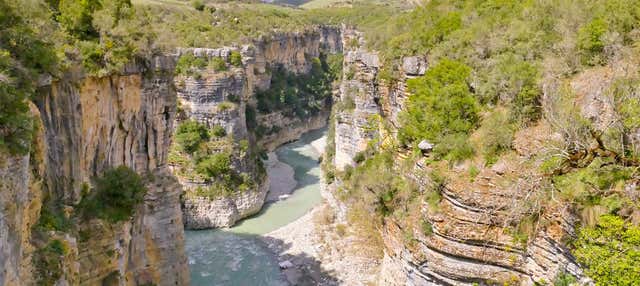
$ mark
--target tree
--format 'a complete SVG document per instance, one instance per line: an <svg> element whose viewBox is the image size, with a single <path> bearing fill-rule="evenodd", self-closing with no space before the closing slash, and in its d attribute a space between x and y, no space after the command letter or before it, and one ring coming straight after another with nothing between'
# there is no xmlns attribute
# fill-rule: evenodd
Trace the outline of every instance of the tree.
<svg viewBox="0 0 640 286"><path fill-rule="evenodd" d="M472 94L466 81L471 71L469 67L459 62L445 59L432 68L423 76L407 82L411 95L408 100L406 110L401 114L402 124L399 135L401 140L406 143L426 139L436 143L446 135L460 133L466 134L476 126L479 119L478 113L479 109L477 100Z"/></svg>
<svg viewBox="0 0 640 286"><path fill-rule="evenodd" d="M111 222L117 222L129 219L133 215L133 211L136 205L142 202L147 190L141 178L136 172L125 166L121 166L105 171L103 175L95 179L95 188L94 192L90 197L84 198L80 205L86 215L107 220Z"/></svg>
<svg viewBox="0 0 640 286"><path fill-rule="evenodd" d="M640 278L640 227L635 226L619 217L614 215L603 215L599 220L595 227L583 227L578 234L578 238L575 242L575 247L574 254L580 263L586 266L585 273L596 282L597 285L636 285Z"/></svg>
<svg viewBox="0 0 640 286"><path fill-rule="evenodd" d="M97 0L60 0L58 5L60 14L58 15L57 19L69 34L74 37L81 40L92 40L99 37L99 33L92 24L93 18L93 12L102 7L101 1Z"/></svg>

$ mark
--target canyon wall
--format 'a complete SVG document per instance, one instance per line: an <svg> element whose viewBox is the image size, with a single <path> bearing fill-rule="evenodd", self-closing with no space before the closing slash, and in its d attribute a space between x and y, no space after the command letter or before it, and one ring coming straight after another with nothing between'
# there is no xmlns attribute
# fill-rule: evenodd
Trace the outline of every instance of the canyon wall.
<svg viewBox="0 0 640 286"><path fill-rule="evenodd" d="M277 66L294 75L306 75L312 70L312 61L324 54L333 54L342 51L342 46L340 29L332 27L317 27L304 32L276 34L256 40L251 44L240 47L229 47L214 49L184 49L179 51L180 56L189 54L207 61L218 58L227 63L226 68L220 69L209 67L200 70L197 75L182 75L175 78L181 115L178 116L180 121L191 119L204 124L209 128L220 126L226 131L227 139L214 139L218 141L228 140L228 144L235 146L244 141L246 149L235 147L227 152L234 154L233 169L238 172L252 176L255 183L250 190L233 190L227 195L206 196L195 194L198 188L216 188L212 182L190 178L193 170L185 170L176 164L174 170L188 191L183 200L184 221L187 228L196 229L231 226L241 219L258 212L264 203L269 183L258 156L261 151L271 152L280 145L298 139L302 133L325 126L330 110L330 102L325 102L319 113L306 116L291 116L284 110L263 113L257 109L256 92L268 90L271 86L272 72ZM242 63L236 65L229 63L232 53L241 54ZM268 131L256 137L256 128Z"/></svg>
<svg viewBox="0 0 640 286"><path fill-rule="evenodd" d="M491 167L482 168L476 180L460 179L447 182L443 187L440 201L436 209L424 199L420 208L410 210L420 223L411 225L410 218L398 219L391 216L384 218L380 231L385 246L379 281L383 285L533 285L542 281L552 282L559 273L568 273L578 278L581 283L589 283L564 243L574 235L577 218L564 206L547 209L541 214L544 225L538 227L536 233L525 242L514 240L510 227L513 219L526 219L529 210L524 205L528 202L534 204L541 186L536 184L541 174L526 169L522 162L540 150L540 144L526 144L523 148L516 144L516 156L502 159ZM409 95L406 85L407 80L424 74L427 70L426 57L406 57L400 61L400 77L393 85L379 78L382 64L377 53L363 48L365 44L362 35L357 31L344 29L345 54L343 80L335 104L335 155L333 163L338 171L357 165L353 158L360 152L366 151L369 140L396 134L400 123L399 116ZM395 154L396 158L393 172L418 186L420 193L427 192L433 182L429 176L430 168L422 157L409 172L400 167L407 159L407 155ZM541 130L520 131L515 137L524 142L542 142L549 138L530 138L525 134L538 134ZM334 199L332 205L339 210L337 217L348 217L349 206ZM337 179L331 189L340 190L341 181ZM421 225L429 225L431 231L426 234ZM383 124L373 122L375 117L382 118ZM463 170L459 176L466 178Z"/></svg>
<svg viewBox="0 0 640 286"><path fill-rule="evenodd" d="M1 202L17 202L13 210L3 214L11 233L0 237L10 240L2 243L3 253L9 250L9 256L1 255L3 265L14 265L3 269L4 285L26 285L38 283L62 285L137 285L144 284L167 285L188 285L189 277L183 239L183 227L179 201L181 187L169 171L166 164L176 110L176 96L173 84L174 57L157 57L145 62L128 64L121 74L97 78L84 75L81 70L72 70L61 79L41 81L33 112L42 131L35 135L34 149L29 156L9 158L10 164L2 165L4 194L8 194L14 198ZM116 223L81 217L77 205L90 189L93 179L108 169L122 165L128 167L144 177L148 191L144 197L144 203L137 206L131 219ZM51 229L44 234L33 227L40 218L42 204L55 205L71 224L63 229ZM56 269L35 262L34 251L44 254L52 242L60 253L46 254ZM56 281L42 282L43 276ZM1 230L6 229L4 218Z"/></svg>

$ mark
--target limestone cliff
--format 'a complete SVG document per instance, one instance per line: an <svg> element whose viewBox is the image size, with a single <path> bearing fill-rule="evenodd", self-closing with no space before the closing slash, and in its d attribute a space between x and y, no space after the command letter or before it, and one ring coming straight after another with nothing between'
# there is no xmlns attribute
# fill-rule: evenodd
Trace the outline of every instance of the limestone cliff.
<svg viewBox="0 0 640 286"><path fill-rule="evenodd" d="M316 27L303 32L278 34L255 40L251 44L240 47L229 47L214 49L184 49L179 51L180 56L189 55L210 62L216 61L224 63L224 66L199 68L195 74L177 76L175 80L181 113L178 121L195 120L211 128L219 126L225 130L225 138L212 138L209 143L224 142L233 148L214 152L227 152L233 156L232 171L252 178L249 190L241 190L232 185L232 190L221 192L215 180L194 176L195 168L187 166L181 158L189 156L174 149L173 171L177 173L188 192L183 198L184 223L186 227L196 229L231 226L240 219L258 212L264 203L269 183L257 155L263 151L271 151L282 144L295 140L304 132L324 126L329 115L330 102L323 102L319 112L308 116L290 116L290 109L261 112L257 107L256 93L270 89L274 69L279 68L295 76L308 74L313 68L312 61L324 55L342 51L340 29L329 27ZM231 63L231 58L234 53L241 56L241 63Z"/></svg>
<svg viewBox="0 0 640 286"><path fill-rule="evenodd" d="M30 285L36 282L60 285L138 285L142 284L169 285L186 285L189 279L183 240L183 228L179 202L181 189L167 168L166 162L176 111L176 95L173 86L174 59L169 57L157 57L148 61L129 64L120 74L99 78L90 77L77 70L69 72L63 78L41 82L35 101L42 130L35 138L35 147L31 157L9 158L10 165L3 165L2 170L10 180L4 185L13 198L2 202L19 202L6 217L11 234L0 236L9 240L8 244L2 243L3 253L6 245L11 256L0 256L3 265L9 265L4 272L5 285ZM89 189L93 179L109 168L123 165L148 178L144 203L136 207L131 219L116 224L97 219L89 220L78 215L77 205ZM33 227L41 215L40 207L43 195L49 204L63 211L60 215L71 222L62 229L49 230L45 233ZM32 259L34 246L40 252L55 249L40 260ZM36 261L52 262L56 269ZM45 276L56 281L41 281ZM40 177L43 183L42 194L39 186ZM1 229L6 230L4 219Z"/></svg>
<svg viewBox="0 0 640 286"><path fill-rule="evenodd" d="M544 222L527 241L515 241L512 226L515 221L529 219L537 200L543 200L538 191L545 186L536 184L541 176L536 167L524 166L526 159L539 152L541 147L531 142L542 142L551 138L534 138L533 134L551 134L544 126L536 126L516 133L516 141L528 143L516 145L514 154L502 159L491 167L481 168L476 180L470 180L466 174L468 166L456 167L457 175L442 186L440 198L436 208L426 200L407 217L400 219L391 216L385 218L380 230L384 243L384 253L379 281L384 285L487 285L508 283L508 285L532 285L541 281L552 281L560 273L570 273L584 283L589 283L566 246L567 239L575 234L576 216L565 206L560 205L543 210L540 220ZM385 138L385 132L395 134L399 125L399 114L408 95L406 80L425 74L427 62L424 56L406 57L400 61L399 80L391 83L380 78L382 64L376 52L365 50L362 35L355 30L343 30L343 40L345 44L344 77L335 106L335 150L334 164L338 171L357 165L354 159L359 152L364 152L372 138ZM434 184L429 176L430 168L423 158L408 170L403 165L408 159L406 154L396 154L394 173L416 184L422 194ZM348 216L349 206L330 196L341 217ZM341 180L337 179L332 188L335 192L341 192ZM376 117L382 118L382 125L375 121Z"/></svg>

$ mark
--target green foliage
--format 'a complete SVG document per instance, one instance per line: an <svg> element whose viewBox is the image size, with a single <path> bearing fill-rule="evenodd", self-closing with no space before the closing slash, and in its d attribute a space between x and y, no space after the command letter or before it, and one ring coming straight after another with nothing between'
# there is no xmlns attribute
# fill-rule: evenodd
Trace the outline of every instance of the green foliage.
<svg viewBox="0 0 640 286"><path fill-rule="evenodd" d="M211 134L214 136L219 138L222 137L226 136L226 131L223 127L219 125L215 125L211 130Z"/></svg>
<svg viewBox="0 0 640 286"><path fill-rule="evenodd" d="M229 154L223 153L214 153L216 154L209 155L205 157L199 161L196 168L197 172L210 178L222 178L227 175L231 170L231 159Z"/></svg>
<svg viewBox="0 0 640 286"><path fill-rule="evenodd" d="M478 112L478 102L470 91L467 82L470 71L469 67L459 62L448 60L443 60L427 71L424 76L407 81L411 94L408 100L406 110L401 113L402 126L399 132L399 139L405 143L415 142L426 139L437 144L445 140L457 142L476 126L479 119ZM467 152L463 152L454 156L456 157ZM440 152L441 157L447 154ZM440 148L450 148L445 145Z"/></svg>
<svg viewBox="0 0 640 286"><path fill-rule="evenodd" d="M65 216L63 212L55 208L49 204L45 204L42 208L40 213L40 217L35 227L37 230L44 231L49 231L53 230L58 231L68 231L71 227L71 221Z"/></svg>
<svg viewBox="0 0 640 286"><path fill-rule="evenodd" d="M349 192L347 196L364 203L370 211L374 211L378 214L384 216L389 215L402 206L412 196L415 190L414 186L392 172L393 160L392 154L387 152L375 154L375 155L365 160L351 171L347 171L343 176L346 185Z"/></svg>
<svg viewBox="0 0 640 286"><path fill-rule="evenodd" d="M191 3L193 8L199 11L203 11L205 7L205 4L201 1L203 0L193 0Z"/></svg>
<svg viewBox="0 0 640 286"><path fill-rule="evenodd" d="M84 0L80 1L72 0L60 0L58 8L59 14L57 18L63 28L72 36L80 40L92 40L99 37L99 33L93 25L92 23L93 19L93 13L103 6L100 0Z"/></svg>
<svg viewBox="0 0 640 286"><path fill-rule="evenodd" d="M468 141L468 135L461 133L455 134L448 134L441 138L438 144L436 144L433 150L433 155L435 159L442 160L447 160L451 162L458 162L473 157L474 153L474 149Z"/></svg>
<svg viewBox="0 0 640 286"><path fill-rule="evenodd" d="M29 111L28 99L35 93L35 83L39 74L45 72L51 72L55 69L57 58L53 50L52 44L42 39L32 25L33 21L27 21L20 15L18 10L7 1L1 0L0 5L0 152L8 152L12 154L25 154L29 152L33 130L33 123Z"/></svg>
<svg viewBox="0 0 640 286"><path fill-rule="evenodd" d="M176 64L175 73L179 75L189 76L196 77L200 74L200 70L204 69L207 65L207 63L204 59L199 57L195 57L192 53L188 53L181 56L178 60Z"/></svg>
<svg viewBox="0 0 640 286"><path fill-rule="evenodd" d="M578 46L582 54L582 60L584 64L591 65L595 65L602 64L604 61L602 53L603 53L605 47L605 43L603 38L608 29L608 23L602 19L596 18L578 30Z"/></svg>
<svg viewBox="0 0 640 286"><path fill-rule="evenodd" d="M592 206L601 204L603 199L605 198L611 189L620 187L626 180L630 179L634 171L634 168L616 165L601 159L595 159L589 166L567 174L553 178L555 185L566 199L584 206ZM609 211L616 211L614 209Z"/></svg>
<svg viewBox="0 0 640 286"><path fill-rule="evenodd" d="M188 120L181 122L176 131L175 139L179 146L186 152L190 154L194 153L198 148L201 144L209 139L209 133L205 125L194 120Z"/></svg>
<svg viewBox="0 0 640 286"><path fill-rule="evenodd" d="M142 179L138 174L129 168L124 166L120 166L105 171L103 175L95 179L95 188L92 194L82 200L79 206L85 216L98 218L106 220L112 223L128 220L132 217L135 207L142 202L147 191Z"/></svg>
<svg viewBox="0 0 640 286"><path fill-rule="evenodd" d="M35 270L35 278L37 282L37 285L53 285L63 276L63 269L62 258L68 251L66 246L62 241L55 239L48 242L44 247L37 249L33 256L33 263Z"/></svg>
<svg viewBox="0 0 640 286"><path fill-rule="evenodd" d="M586 267L585 273L596 282L596 285L636 285L640 278L640 228L624 221L622 218L612 215L603 215L599 220L596 226L592 227L584 227L580 229L578 237L574 243L575 247L573 253L579 262Z"/></svg>
<svg viewBox="0 0 640 286"><path fill-rule="evenodd" d="M425 236L429 236L433 235L433 226L428 220L424 219L423 218L421 228L422 226L422 231Z"/></svg>
<svg viewBox="0 0 640 286"><path fill-rule="evenodd" d="M320 58L314 59L310 73L303 75L296 75L287 71L281 66L276 66L271 73L271 86L269 90L257 92L256 96L258 100L257 108L259 112L266 113L277 111L284 111L285 115L291 117L304 117L309 114L313 114L325 108L332 95L332 83L339 77L338 73L340 70L328 64L326 55ZM333 65L339 60L332 56Z"/></svg>
<svg viewBox="0 0 640 286"><path fill-rule="evenodd" d="M223 58L217 57L212 57L209 61L208 66L217 72L224 71L228 70L227 65L227 64Z"/></svg>
<svg viewBox="0 0 640 286"><path fill-rule="evenodd" d="M570 286L574 285L577 281L575 277L565 272L562 272L557 275L554 280L553 285L556 286Z"/></svg>
<svg viewBox="0 0 640 286"><path fill-rule="evenodd" d="M230 64L236 67L241 67L242 65L242 55L237 51L231 51L229 58L229 60Z"/></svg>
<svg viewBox="0 0 640 286"><path fill-rule="evenodd" d="M479 149L484 157L486 163L491 165L497 161L499 155L504 152L511 149L515 128L510 121L506 110L502 109L496 109L483 119L477 131Z"/></svg>

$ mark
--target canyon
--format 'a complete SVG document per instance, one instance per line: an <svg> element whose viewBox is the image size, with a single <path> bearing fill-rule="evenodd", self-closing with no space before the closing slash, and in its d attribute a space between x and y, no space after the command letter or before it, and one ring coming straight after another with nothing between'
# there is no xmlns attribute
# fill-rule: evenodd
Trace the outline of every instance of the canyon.
<svg viewBox="0 0 640 286"><path fill-rule="evenodd" d="M356 159L375 144L377 148L389 147L399 130L401 114L410 95L408 81L425 75L431 66L424 54L402 57L398 79L391 82L381 77L385 62L378 51L368 49L364 34L352 26L315 26L302 32L275 33L241 46L214 48L182 48L171 54L131 62L117 75L98 77L86 75L80 67L69 70L61 79L42 76L30 111L37 121L32 151L26 155L0 155L0 218L0 285L33 285L44 270L33 262L52 241L60 241L64 250L57 264L60 274L52 285L190 285L189 261L185 248L185 230L229 228L262 211L271 185L263 164L265 155L309 132L328 125L326 153L312 158L328 165L332 172L343 174L352 171L362 160ZM558 204L538 212L545 221L526 242L516 241L510 230L514 220L529 219L534 211L522 202L538 202L542 173L524 163L543 149L541 142L552 141L557 136L544 121L516 132L512 155L500 157L494 164L480 167L474 180L467 179L471 165L460 164L451 169L459 176L440 185L436 206L424 196L406 217L384 216L377 230L383 245L372 269L339 268L335 257L313 256L321 263L330 263L341 278L351 271L366 271L359 276L382 285L536 285L542 281L553 281L559 274L568 273L582 285L593 285L569 250L568 239L575 237L579 219L566 205ZM74 210L89 190L94 178L117 166L126 166L145 178L147 192L130 219L116 223L73 216ZM297 115L292 107L266 111L260 108L259 93L271 90L279 67L294 78L309 75L324 56L342 54L341 73L329 99L313 103L317 110ZM228 152L232 171L247 175L243 186L224 194L210 194L206 191L220 187L214 179L195 175L195 154L186 154L175 142L176 127L186 122L195 122L211 130L219 126L225 133L204 143L216 153ZM337 245L348 245L351 235L336 235L338 226L349 228L351 205L345 197L349 187L341 176L330 176L326 169L322 183L323 205L332 220L323 227L317 220L307 225L318 236L334 237ZM427 151L412 160L409 150L394 152L391 173L414 184L420 195L428 194L437 182L429 175L434 168ZM582 94L581 111L597 124L608 125L599 111L609 108L597 98L603 88L584 83L609 71L589 71L576 76L570 87ZM34 230L46 205L56 203L74 226L65 230L48 230L45 235ZM193 245L214 241L220 247L237 243L254 251L255 244L225 236L205 237L210 231L193 232ZM223 61L225 67L201 66L195 74L175 72L182 57ZM264 256L270 268L276 269L278 260ZM240 55L241 62L233 63L233 55ZM196 257L200 264L212 257ZM336 285L341 281L329 281L325 285Z"/></svg>

